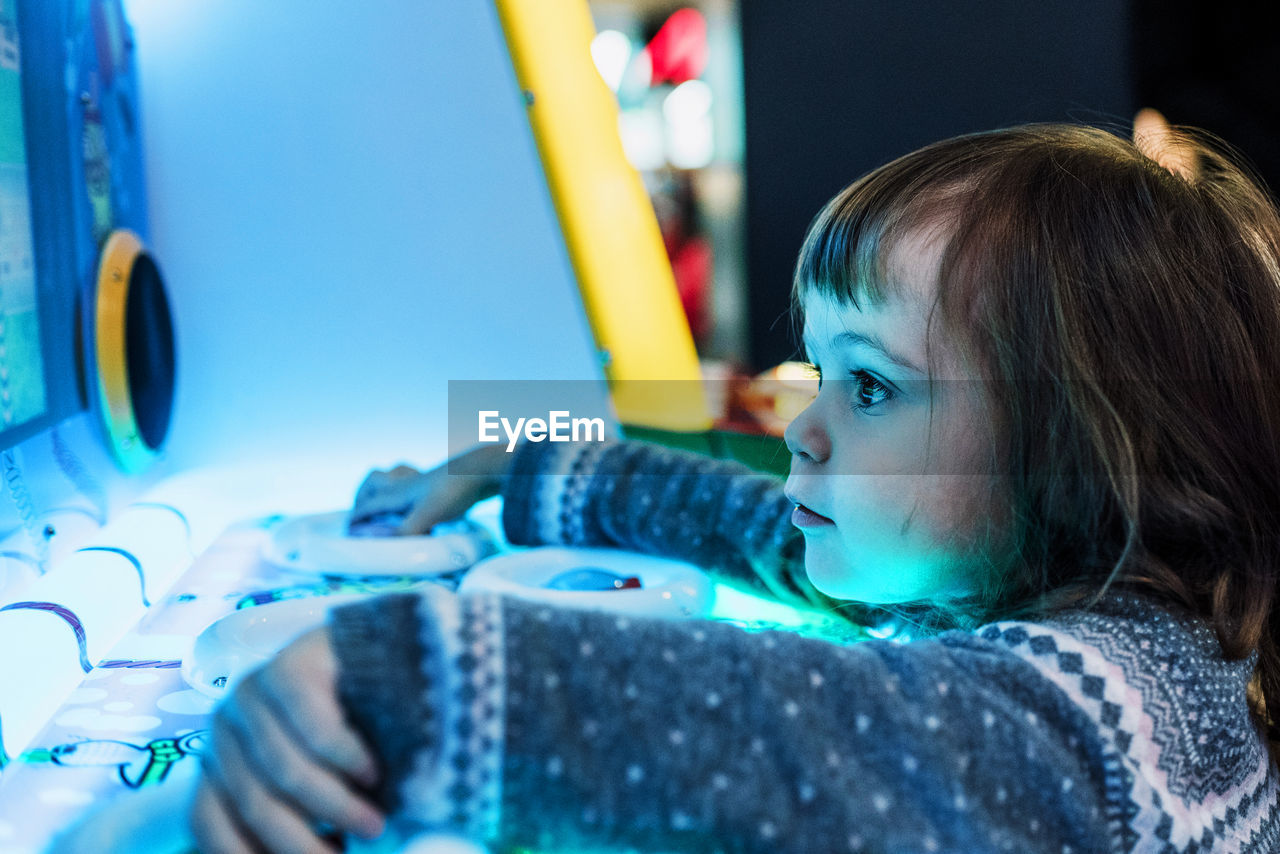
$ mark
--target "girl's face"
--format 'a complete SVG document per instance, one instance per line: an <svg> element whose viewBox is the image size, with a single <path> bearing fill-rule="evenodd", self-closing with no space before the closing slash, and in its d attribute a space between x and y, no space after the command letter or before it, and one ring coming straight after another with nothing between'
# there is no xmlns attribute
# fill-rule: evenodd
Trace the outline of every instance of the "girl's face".
<svg viewBox="0 0 1280 854"><path fill-rule="evenodd" d="M785 492L797 506L792 520L804 533L806 570L815 586L829 596L879 604L958 597L972 591L971 559L992 511L992 477L987 472L992 439L978 376L964 372L950 338L935 324L929 354L929 314L936 295L936 271L941 242L923 235L902 241L889 266L898 294L875 306L864 300L862 309L811 294L803 300L805 348L821 377L818 396L788 427L785 437L793 458ZM928 356L934 356L931 388Z"/></svg>

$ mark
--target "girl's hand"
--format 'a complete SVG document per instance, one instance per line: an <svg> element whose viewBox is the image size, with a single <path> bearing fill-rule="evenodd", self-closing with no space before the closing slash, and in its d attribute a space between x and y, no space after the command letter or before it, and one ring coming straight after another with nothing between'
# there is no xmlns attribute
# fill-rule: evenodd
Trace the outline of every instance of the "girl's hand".
<svg viewBox="0 0 1280 854"><path fill-rule="evenodd" d="M428 533L436 524L462 516L474 503L499 493L503 476L509 467L511 455L499 444L474 448L429 471L424 472L402 465L387 471L375 470L367 476L357 491L349 523L354 529L383 517L395 519L394 533L401 535L419 535Z"/></svg>
<svg viewBox="0 0 1280 854"><path fill-rule="evenodd" d="M360 790L376 783L377 773L373 756L356 733L347 724L336 693L337 664L325 628L315 629L292 643L266 665L243 679L215 711L211 742L190 814L190 825L200 851L241 852L339 851L320 827L372 839L381 834L385 818Z"/></svg>

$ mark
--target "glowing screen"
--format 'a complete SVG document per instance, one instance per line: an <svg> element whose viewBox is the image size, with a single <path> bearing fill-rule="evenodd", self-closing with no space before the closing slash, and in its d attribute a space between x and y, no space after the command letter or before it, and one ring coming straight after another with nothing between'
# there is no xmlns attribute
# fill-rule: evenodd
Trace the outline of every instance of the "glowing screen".
<svg viewBox="0 0 1280 854"><path fill-rule="evenodd" d="M30 211L27 162L22 107L20 60L15 0L0 0L0 429L7 430L24 424L42 415L46 407Z"/></svg>

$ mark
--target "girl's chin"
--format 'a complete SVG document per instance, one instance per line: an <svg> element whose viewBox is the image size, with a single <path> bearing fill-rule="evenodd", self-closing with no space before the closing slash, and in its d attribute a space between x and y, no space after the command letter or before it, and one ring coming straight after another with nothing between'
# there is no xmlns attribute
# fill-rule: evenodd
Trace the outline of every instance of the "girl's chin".
<svg viewBox="0 0 1280 854"><path fill-rule="evenodd" d="M891 605L937 598L943 595L937 585L929 584L923 576L917 590L887 589L882 585L876 583L876 577L869 577L866 569L858 570L843 562L825 560L819 555L807 553L805 568L809 580L816 590L832 598L874 605ZM877 577L886 575L899 582L905 579L904 571L891 570L886 573L876 573ZM887 561L882 561L881 566L887 566Z"/></svg>
<svg viewBox="0 0 1280 854"><path fill-rule="evenodd" d="M856 573L847 566L834 566L824 561L806 560L806 573L811 584L821 593L832 598L862 602L870 604L877 604L874 587L860 582Z"/></svg>

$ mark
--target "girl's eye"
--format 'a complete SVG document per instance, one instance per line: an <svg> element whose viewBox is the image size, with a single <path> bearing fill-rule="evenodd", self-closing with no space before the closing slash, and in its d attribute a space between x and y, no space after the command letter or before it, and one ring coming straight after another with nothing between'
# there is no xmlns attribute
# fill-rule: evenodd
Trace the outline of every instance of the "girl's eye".
<svg viewBox="0 0 1280 854"><path fill-rule="evenodd" d="M864 370L856 370L849 373L854 382L854 397L853 408L862 411L867 411L888 400L892 399L893 393L886 385Z"/></svg>

